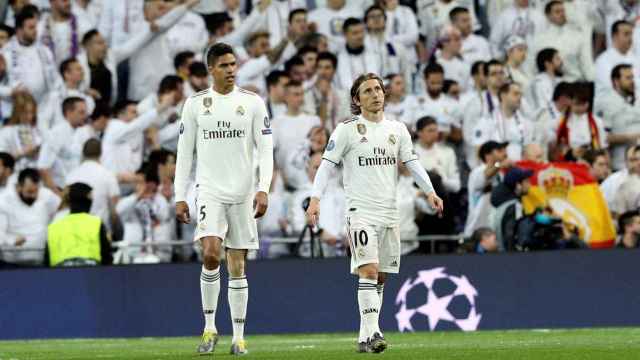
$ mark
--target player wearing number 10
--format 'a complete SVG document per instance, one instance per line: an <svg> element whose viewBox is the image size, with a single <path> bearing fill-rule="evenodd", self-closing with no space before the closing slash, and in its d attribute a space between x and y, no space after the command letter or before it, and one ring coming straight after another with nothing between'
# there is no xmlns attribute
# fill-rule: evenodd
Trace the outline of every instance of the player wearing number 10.
<svg viewBox="0 0 640 360"><path fill-rule="evenodd" d="M180 124L175 181L176 215L181 222L189 223L189 209L186 202L187 188L195 151L197 156L196 173L196 204L197 226L194 240L202 243L204 262L200 278L202 303L205 320L203 339L197 350L201 354L212 353L218 340L215 317L220 289L220 260L222 245L226 250L227 269L230 276L228 297L233 328L231 354L241 355L247 352L244 337L244 328L248 298L248 283L245 274L245 262L248 249L258 249L258 238L255 218L261 217L267 210L267 196L273 172L273 145L269 118L263 100L254 93L235 87L236 59L231 46L217 42L207 52L208 69L214 80L213 87L190 96L184 104ZM258 190L254 197L254 148L257 148L259 171Z"/></svg>
<svg viewBox="0 0 640 360"><path fill-rule="evenodd" d="M319 213L319 201L335 168L342 162L344 167L344 186L347 199L347 223L351 255L351 271L359 277L357 297L361 321L357 352L383 352L387 345L378 324L383 295L383 288L387 273L398 273L400 262L399 220L396 199L398 176L398 161L405 163L416 182L425 193L431 206L441 213L443 208L442 200L436 195L426 171L417 160L408 130L403 123L385 119L383 110L385 94L383 82L377 75L371 73L358 76L351 88L352 113L357 116L339 125L331 136L315 178L311 200L307 212L308 220L315 225Z"/></svg>

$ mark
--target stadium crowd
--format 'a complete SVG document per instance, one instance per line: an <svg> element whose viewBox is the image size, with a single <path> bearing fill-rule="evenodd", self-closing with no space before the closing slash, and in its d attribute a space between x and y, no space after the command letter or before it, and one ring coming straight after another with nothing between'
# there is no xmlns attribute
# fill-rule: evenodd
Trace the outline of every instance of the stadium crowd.
<svg viewBox="0 0 640 360"><path fill-rule="evenodd" d="M386 118L405 123L415 139L415 150L446 206L442 218L433 213L401 163L398 198L401 238L413 239L418 235L465 234L473 252L587 247L585 237L546 208L524 217L521 200L530 187L531 172L516 165L520 161L568 161L584 164L599 185L618 232L616 246L634 248L640 245L640 107L634 100L640 86L640 1L634 0L286 0L8 0L0 30L0 254L3 264L40 265L69 265L117 262L163 262L192 259L194 247L149 246L157 242L192 238L195 224L179 226L174 219L173 182L181 105L186 98L210 86L204 52L209 45L222 41L233 46L238 60L237 85L263 96L272 119L276 168L266 216L258 222L264 257L309 256L310 242L295 246L270 241L285 236L296 237L307 228L303 208L331 130L351 116L348 90L355 77L364 72L377 73L386 79ZM321 204L320 230L317 234L325 257L345 254L344 192L337 177ZM85 228L100 232L100 243L89 259L65 259L57 249L70 225ZM430 251L425 242L403 242L403 253ZM437 251L454 251L458 243L440 242ZM54 227L58 221L79 213L89 215ZM113 253L111 243L145 245L123 248Z"/></svg>

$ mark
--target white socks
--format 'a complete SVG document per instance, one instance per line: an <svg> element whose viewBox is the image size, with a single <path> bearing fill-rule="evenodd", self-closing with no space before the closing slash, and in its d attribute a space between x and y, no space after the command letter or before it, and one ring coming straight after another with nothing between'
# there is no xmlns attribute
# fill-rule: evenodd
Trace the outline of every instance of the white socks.
<svg viewBox="0 0 640 360"><path fill-rule="evenodd" d="M200 281L202 306L205 319L205 331L209 331L217 334L217 330L215 324L215 316L220 290L220 275L219 271L220 267L214 270L206 270L203 265L202 269Z"/></svg>
<svg viewBox="0 0 640 360"><path fill-rule="evenodd" d="M229 281L228 298L233 328L233 337L232 342L234 343L240 340L243 340L244 334L244 327L246 315L248 298L248 284L246 276L239 277L230 277Z"/></svg>
<svg viewBox="0 0 640 360"><path fill-rule="evenodd" d="M377 292L379 299L379 306L380 314L382 308L383 300L384 284L378 284L376 288L377 288Z"/></svg>
<svg viewBox="0 0 640 360"><path fill-rule="evenodd" d="M380 298L377 291L377 280L372 280L360 278L358 285L358 302L361 320L361 327L360 331L359 342L365 341L370 337L377 332L381 333L378 322L379 320Z"/></svg>

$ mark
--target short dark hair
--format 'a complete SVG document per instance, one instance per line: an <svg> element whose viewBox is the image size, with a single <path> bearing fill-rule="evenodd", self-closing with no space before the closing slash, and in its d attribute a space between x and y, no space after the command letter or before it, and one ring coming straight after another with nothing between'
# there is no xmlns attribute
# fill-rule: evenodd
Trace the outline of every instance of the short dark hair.
<svg viewBox="0 0 640 360"><path fill-rule="evenodd" d="M352 114L359 115L361 112L360 106L356 104L355 100L358 99L359 101L359 89L362 84L366 81L371 80L377 80L383 91L383 92L387 91L385 89L384 82L379 76L373 73L365 73L357 77L352 86L350 90L351 104L350 106Z"/></svg>
<svg viewBox="0 0 640 360"><path fill-rule="evenodd" d="M189 67L189 74L190 76L201 77L207 77L208 75L207 69L205 64L199 61L194 61Z"/></svg>
<svg viewBox="0 0 640 360"><path fill-rule="evenodd" d="M632 28L635 26L629 22L625 20L618 20L613 23L611 27L611 35L613 36L617 34L621 27L627 25L631 27Z"/></svg>
<svg viewBox="0 0 640 360"><path fill-rule="evenodd" d="M300 14L307 14L307 10L304 8L297 8L290 11L288 19L290 25L295 15Z"/></svg>
<svg viewBox="0 0 640 360"><path fill-rule="evenodd" d="M549 1L545 6L544 11L546 15L549 15L552 10L553 6L558 5L562 5L562 1L556 0L551 0L553 1Z"/></svg>
<svg viewBox="0 0 640 360"><path fill-rule="evenodd" d="M193 58L195 57L195 53L191 51L183 51L179 53L174 57L174 67L176 70L180 67L186 64L188 59Z"/></svg>
<svg viewBox="0 0 640 360"><path fill-rule="evenodd" d="M503 67L505 65L499 60L495 59L491 59L491 60L485 63L484 70L484 74L486 77L489 76L491 66L499 66Z"/></svg>
<svg viewBox="0 0 640 360"><path fill-rule="evenodd" d="M373 5L366 9L366 10L363 18L365 22L368 20L368 17L371 12L377 10L382 12L385 19L386 21L386 15L385 11L381 6L377 5Z"/></svg>
<svg viewBox="0 0 640 360"><path fill-rule="evenodd" d="M144 176L144 181L147 182L158 184L160 184L160 181L158 171L156 167L150 166L147 162L146 166L147 165L142 171Z"/></svg>
<svg viewBox="0 0 640 360"><path fill-rule="evenodd" d="M465 7L454 7L449 13L449 18L451 22L454 22L456 19L458 15L465 13L469 13L469 10Z"/></svg>
<svg viewBox="0 0 640 360"><path fill-rule="evenodd" d="M101 143L98 139L94 138L90 138L84 143L83 148L83 157L87 159L99 159L102 153Z"/></svg>
<svg viewBox="0 0 640 360"><path fill-rule="evenodd" d="M38 17L39 11L37 7L33 5L27 5L22 8L22 10L15 15L15 26L17 30L23 27L26 21Z"/></svg>
<svg viewBox="0 0 640 360"><path fill-rule="evenodd" d="M423 76L425 79L430 76L428 75L435 74L440 74L444 75L445 72L444 69L439 63L435 62L431 62L424 68L423 72Z"/></svg>
<svg viewBox="0 0 640 360"><path fill-rule="evenodd" d="M59 67L59 71L60 75L64 78L64 74L68 71L71 65L71 64L76 63L79 61L75 58L67 58L61 63Z"/></svg>
<svg viewBox="0 0 640 360"><path fill-rule="evenodd" d="M443 83L443 87L442 90L446 95L454 85L459 85L459 84L456 80L450 79L445 79Z"/></svg>
<svg viewBox="0 0 640 360"><path fill-rule="evenodd" d="M633 221L633 217L640 216L640 214L637 209L623 213L619 218L618 221L618 230L619 234L624 234L626 226L630 225Z"/></svg>
<svg viewBox="0 0 640 360"><path fill-rule="evenodd" d="M471 243L473 243L475 248L477 248L484 237L495 234L495 231L488 227L480 227L473 231L473 232L470 238Z"/></svg>
<svg viewBox="0 0 640 360"><path fill-rule="evenodd" d="M346 34L350 27L353 26L363 24L363 21L357 18L349 17L344 22L342 28L343 34Z"/></svg>
<svg viewBox="0 0 640 360"><path fill-rule="evenodd" d="M289 78L289 75L285 72L281 70L273 70L268 74L266 78L267 89L268 91L271 86L274 86L278 84L280 80L280 79L284 77Z"/></svg>
<svg viewBox="0 0 640 360"><path fill-rule="evenodd" d="M116 102L113 109L113 113L117 116L121 114L123 112L131 105L137 105L137 102L132 100L123 100Z"/></svg>
<svg viewBox="0 0 640 360"><path fill-rule="evenodd" d="M515 85L520 86L520 84L516 82L506 82L506 83L502 85L499 89L498 93L498 97L501 101L503 96L503 95L509 92L512 86Z"/></svg>
<svg viewBox="0 0 640 360"><path fill-rule="evenodd" d="M317 58L317 62L319 62L322 60L327 60L331 62L335 70L337 67L338 61L337 56L330 52L322 52L320 53L319 53Z"/></svg>
<svg viewBox="0 0 640 360"><path fill-rule="evenodd" d="M157 167L157 166L162 164L162 165L166 164L171 156L175 157L177 155L176 154L172 152L165 149L158 149L160 150L156 150L152 151L149 155L149 159L148 161L151 166L153 166Z"/></svg>
<svg viewBox="0 0 640 360"><path fill-rule="evenodd" d="M13 172L15 165L15 161L14 157L10 154L6 152L0 152L0 161L5 168L9 168Z"/></svg>
<svg viewBox="0 0 640 360"><path fill-rule="evenodd" d="M235 55L232 47L226 43L222 43L218 42L213 45L207 50L206 56L207 64L212 67L219 58L227 54Z"/></svg>
<svg viewBox="0 0 640 360"><path fill-rule="evenodd" d="M111 109L107 103L106 102L98 101L95 105L94 109L91 115L90 114L90 118L94 120L99 118L102 117L111 117L112 113Z"/></svg>
<svg viewBox="0 0 640 360"><path fill-rule="evenodd" d="M285 62L284 67L284 71L288 74L290 73L294 66L304 66L304 61L301 57L296 55L291 58Z"/></svg>
<svg viewBox="0 0 640 360"><path fill-rule="evenodd" d="M68 97L62 101L62 109L63 115L65 115L70 111L76 110L75 109L75 107L77 103L84 103L85 101L83 98L79 97L71 96L73 97Z"/></svg>
<svg viewBox="0 0 640 360"><path fill-rule="evenodd" d="M86 47L88 43L89 42L96 36L100 34L98 30L96 29L92 29L85 33L85 34L82 39L82 45Z"/></svg>
<svg viewBox="0 0 640 360"><path fill-rule="evenodd" d="M559 83L558 83L555 88L552 97L552 101L556 101L562 97L572 98L573 90L573 84L563 81Z"/></svg>
<svg viewBox="0 0 640 360"><path fill-rule="evenodd" d="M470 73L472 77L473 76L478 75L483 69L486 64L486 62L481 60L477 61L476 61L472 64Z"/></svg>
<svg viewBox="0 0 640 360"><path fill-rule="evenodd" d="M24 168L18 175L18 184L23 185L27 179L29 179L35 183L39 183L40 181L40 174L38 170L33 168Z"/></svg>
<svg viewBox="0 0 640 360"><path fill-rule="evenodd" d="M630 153L635 153L639 151L640 151L640 145L629 145L625 150L625 160L628 160L629 154Z"/></svg>
<svg viewBox="0 0 640 360"><path fill-rule="evenodd" d="M434 117L430 116L424 116L417 120L416 125L416 131L418 132L422 131L425 127L432 125L437 125L437 121Z"/></svg>
<svg viewBox="0 0 640 360"><path fill-rule="evenodd" d="M608 154L606 150L602 149L588 149L585 153L583 158L588 164L592 166L599 157L604 156L606 157Z"/></svg>
<svg viewBox="0 0 640 360"><path fill-rule="evenodd" d="M210 34L214 34L227 23L234 21L226 12L216 12L209 15L207 15L206 24L207 29Z"/></svg>
<svg viewBox="0 0 640 360"><path fill-rule="evenodd" d="M546 66L544 65L548 62L552 62L554 57L558 52L556 49L552 48L545 48L538 52L538 53L536 57L536 64L538 72L542 72L546 71Z"/></svg>
<svg viewBox="0 0 640 360"><path fill-rule="evenodd" d="M591 103L592 98L592 94L589 83L583 83L577 82L572 85L573 89L572 96L572 100L576 101L580 103Z"/></svg>
<svg viewBox="0 0 640 360"><path fill-rule="evenodd" d="M308 53L310 53L312 52L317 54L318 52L319 51L315 48L307 45L300 48L297 53L297 56L301 56L301 57Z"/></svg>
<svg viewBox="0 0 640 360"><path fill-rule="evenodd" d="M290 80L286 86L285 87L285 88L294 87L303 87L303 83L299 81L295 80Z"/></svg>
<svg viewBox="0 0 640 360"><path fill-rule="evenodd" d="M619 64L614 67L611 72L611 78L612 82L615 80L619 80L621 77L623 69L624 70L628 70L626 69L633 70L632 65L624 63L625 64Z"/></svg>
<svg viewBox="0 0 640 360"><path fill-rule="evenodd" d="M4 31L8 33L9 37L13 36L15 33L15 29L9 26L4 24L0 24L0 31Z"/></svg>
<svg viewBox="0 0 640 360"><path fill-rule="evenodd" d="M167 75L163 77L159 85L158 94L161 95L169 92L178 90L179 85L183 84L183 79L176 75Z"/></svg>

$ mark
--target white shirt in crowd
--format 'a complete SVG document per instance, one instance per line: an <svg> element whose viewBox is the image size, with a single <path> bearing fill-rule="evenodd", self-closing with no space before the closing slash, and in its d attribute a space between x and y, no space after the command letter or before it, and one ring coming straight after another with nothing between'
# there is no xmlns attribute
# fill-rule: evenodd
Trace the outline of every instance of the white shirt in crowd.
<svg viewBox="0 0 640 360"><path fill-rule="evenodd" d="M449 59L445 59L439 50L436 54L436 59L437 63L441 65L444 69L445 79L455 80L459 85L462 90L467 89L469 85L468 82L470 78L470 65L466 60L461 57L453 57Z"/></svg>
<svg viewBox="0 0 640 360"><path fill-rule="evenodd" d="M503 117L501 109L496 109L491 115L480 120L474 130L473 139L471 140L472 144L478 147L484 143L491 140L498 142L509 142L507 149L508 158L516 161L521 159L523 149L527 144L531 143L534 129L534 124L519 111L509 118Z"/></svg>
<svg viewBox="0 0 640 360"><path fill-rule="evenodd" d="M345 42L342 25L346 19L351 17L356 18L362 18L364 9L346 4L345 6L337 11L327 7L319 7L309 13L308 18L308 22L317 24L317 31L322 34L328 37L330 51L336 53L345 46Z"/></svg>
<svg viewBox="0 0 640 360"><path fill-rule="evenodd" d="M406 162L417 160L409 132L404 124L396 121L390 121L386 119L376 123L367 120L361 116L356 116L353 120L341 123L333 133L323 156L324 159L337 165L342 163L344 171L343 179L348 209L357 209L349 212L349 216L353 217L357 216L358 220L366 224L385 226L396 226L399 222L399 216L396 202L397 192L396 186L398 181L398 161Z"/></svg>
<svg viewBox="0 0 640 360"><path fill-rule="evenodd" d="M55 214L61 202L60 198L47 188L41 186L38 191L38 197L30 207L22 201L15 187L8 188L0 194L0 246L15 247L15 242L21 236L27 241L20 247L41 249L41 251L3 251L1 257L4 262L37 265L42 265L44 261L44 251L47 239L47 226Z"/></svg>
<svg viewBox="0 0 640 360"><path fill-rule="evenodd" d="M556 85L564 80L556 77L552 78L547 73L543 72L536 75L531 82L525 93L525 97L528 103L532 105L536 109L540 109L548 106L552 99L554 90Z"/></svg>
<svg viewBox="0 0 640 360"><path fill-rule="evenodd" d="M50 14L46 13L41 16L38 26L38 37L40 42L51 50L55 60L58 65L67 59L77 56L81 49L83 35L93 28L87 18L72 13L71 18L65 21L59 22L54 21Z"/></svg>
<svg viewBox="0 0 640 360"><path fill-rule="evenodd" d="M415 46L419 36L419 30L416 15L411 8L403 5L399 5L393 10L389 10L385 11L386 17L386 26L385 33L389 43L402 46L406 49L408 61L414 64L418 62L417 54L415 50Z"/></svg>
<svg viewBox="0 0 640 360"><path fill-rule="evenodd" d="M484 189L491 183L486 179L485 172L487 165L483 163L471 170L468 180L468 214L464 232L465 236L470 236L477 228L489 226L489 214L492 207L490 201L490 192L484 192Z"/></svg>
<svg viewBox="0 0 640 360"><path fill-rule="evenodd" d="M130 36L134 35L139 30L138 26L146 22L144 17L143 8L144 0L108 0L109 6L104 7L99 20L98 29L100 33L106 40L108 44L112 47L126 42Z"/></svg>
<svg viewBox="0 0 640 360"><path fill-rule="evenodd" d="M351 53L344 47L338 54L338 63L336 75L341 88L346 89L350 89L355 79L360 75L364 73L370 73L381 74L383 70L379 55L372 49L365 46L363 52L357 55Z"/></svg>
<svg viewBox="0 0 640 360"><path fill-rule="evenodd" d="M0 128L0 151L10 153L15 159L17 154L23 154L27 147L36 147L41 146L43 140L40 132L37 127L33 126L19 124L17 125L6 125ZM22 170L28 167L37 168L38 154L37 152L29 156L21 156L15 160L14 173L18 173Z"/></svg>
<svg viewBox="0 0 640 360"><path fill-rule="evenodd" d="M399 121L405 123L411 129L415 121L412 114L417 105L417 99L415 95L408 94L410 95L405 95L403 99L399 102L393 102L385 101L385 114L389 120L394 120Z"/></svg>
<svg viewBox="0 0 640 360"><path fill-rule="evenodd" d="M466 161L468 165L472 169L479 165L477 153L477 149L472 140L475 135L475 130L478 124L483 118L490 117L492 112L499 107L500 103L498 97L491 94L487 89L481 92L471 92L460 101L463 121L462 126Z"/></svg>
<svg viewBox="0 0 640 360"><path fill-rule="evenodd" d="M93 160L85 160L76 168L67 175L66 181L66 185L70 185L74 183L84 183L92 187L92 204L90 213L101 218L102 222L107 226L110 224L109 211L112 199L120 196L120 191L117 179L114 173L109 170L98 162Z"/></svg>
<svg viewBox="0 0 640 360"><path fill-rule="evenodd" d="M525 69L526 65L522 63L518 68L507 65L505 66L505 70L508 79L513 82L520 84L522 89L528 89L532 80L532 77L529 72Z"/></svg>
<svg viewBox="0 0 640 360"><path fill-rule="evenodd" d="M633 69L636 93L640 94L640 58L631 49L625 54L620 53L616 48L611 47L597 57L595 64L595 81L596 93L599 96L605 92L613 88L611 77L612 70L618 65L623 64L631 65Z"/></svg>
<svg viewBox="0 0 640 360"><path fill-rule="evenodd" d="M182 112L177 155L175 182L175 201L186 201L194 153L198 154L196 168L196 182L199 194L205 194L222 203L238 203L243 202L253 195L254 185L253 177L254 169L254 159L257 155L259 174L258 189L268 193L273 171L273 143L269 119L265 105L261 98L254 93L235 87L230 93L223 95L210 88L187 99ZM207 156L203 154L221 154L218 156Z"/></svg>
<svg viewBox="0 0 640 360"><path fill-rule="evenodd" d="M592 136L589 124L588 115L587 113L581 115L571 114L567 122L567 126L569 131L569 137L568 141L571 148L577 148L583 146L590 146L592 143ZM608 148L607 135L603 121L598 117L594 115L594 118L598 132L599 142L602 148Z"/></svg>
<svg viewBox="0 0 640 360"><path fill-rule="evenodd" d="M416 152L420 163L427 171L434 171L440 175L447 191L454 193L459 191L461 187L461 180L455 153L451 147L438 143L434 143L429 149L417 142L414 146Z"/></svg>
<svg viewBox="0 0 640 360"><path fill-rule="evenodd" d="M209 37L205 22L202 16L192 11L188 11L175 25L171 27L167 33L167 37L170 48L171 60L179 53L185 51L191 51L195 53L197 59L202 60L204 50L208 43Z"/></svg>
<svg viewBox="0 0 640 360"><path fill-rule="evenodd" d="M424 94L416 97L416 101L412 105L405 116L410 122L406 124L409 129L415 130L416 121L425 116L431 116L437 121L440 131L448 132L451 130L451 126L460 127L461 119L460 109L458 103L452 98L444 94L440 94L438 98L434 99L428 94Z"/></svg>
<svg viewBox="0 0 640 360"><path fill-rule="evenodd" d="M289 22L289 15L291 11L300 8L306 8L306 0L290 0L286 1L273 1L266 10L266 14L262 17L267 30L270 35L270 43L272 47L275 47L282 39L287 37Z"/></svg>
<svg viewBox="0 0 640 360"><path fill-rule="evenodd" d="M412 89L412 76L415 71L415 65L410 60L409 54L403 45L389 41L384 37L379 37L368 34L365 37L365 49L373 51L378 57L378 61L381 67L380 74L383 78L391 74L401 74L404 78L407 85L407 90Z"/></svg>
<svg viewBox="0 0 640 360"><path fill-rule="evenodd" d="M595 97L594 106L594 111L603 121L605 129L611 134L615 135L640 133L640 106L636 103L632 104L625 99L617 92L611 89ZM623 169L625 166L625 152L628 146L627 144L611 145L612 165L613 169Z"/></svg>
<svg viewBox="0 0 640 360"><path fill-rule="evenodd" d="M79 151L79 146L73 142L77 128L73 128L67 120L61 122L52 128L46 138L40 150L38 165L38 169L49 169L55 185L61 188L65 187L65 180L67 175L80 164L82 155Z"/></svg>
<svg viewBox="0 0 640 360"><path fill-rule="evenodd" d="M417 0L416 4L418 19L420 19L420 31L427 39L429 49L434 47L441 30L445 25L450 24L449 15L451 11L456 7L463 7L469 10L474 30L479 30L481 26L477 19L473 2L473 0L455 0L451 1L431 0Z"/></svg>
<svg viewBox="0 0 640 360"><path fill-rule="evenodd" d="M327 119L325 123L325 128L331 132L341 122L348 119L351 115L350 108L350 101L348 93L346 91L339 89L335 86L332 86L331 91L327 98ZM304 111L311 114L319 114L319 111L322 100L322 96L315 86L305 92L304 101ZM385 110L388 111L389 105L387 102ZM286 111L286 106L285 109L279 114L284 114ZM275 115L274 118L280 115Z"/></svg>
<svg viewBox="0 0 640 360"><path fill-rule="evenodd" d="M490 41L492 48L492 52L495 57L505 56L504 49L506 40L509 36L516 35L523 38L530 44L535 33L542 30L546 26L547 22L541 12L533 8L522 8L512 5L501 12L493 22L491 30Z"/></svg>
<svg viewBox="0 0 640 360"><path fill-rule="evenodd" d="M284 166L287 160L287 156L293 152L303 144L304 144L312 128L321 125L320 119L316 115L312 115L305 113L301 113L296 116L285 114L277 118L273 119L273 138L275 153L275 159L277 166Z"/></svg>
<svg viewBox="0 0 640 360"><path fill-rule="evenodd" d="M79 6L79 0L72 0L72 13L79 17L86 19L89 24L90 24L90 28L98 28L99 22L105 7L105 0L91 0L86 3L86 7ZM111 5L111 2L108 3Z"/></svg>
<svg viewBox="0 0 640 360"><path fill-rule="evenodd" d="M474 63L478 61L487 61L491 60L492 56L490 44L486 38L472 33L462 40L462 44L461 53L463 59L469 67L469 70ZM466 76L470 76L470 72Z"/></svg>

